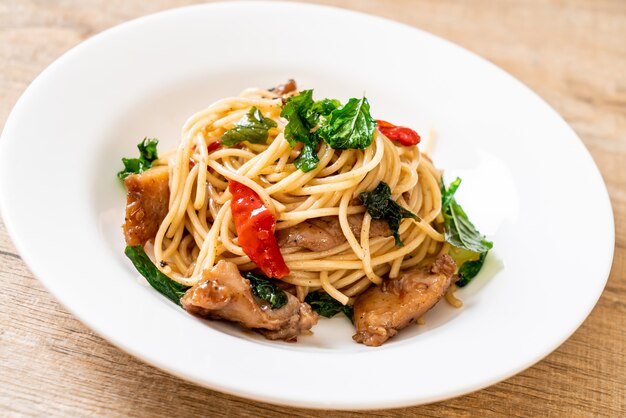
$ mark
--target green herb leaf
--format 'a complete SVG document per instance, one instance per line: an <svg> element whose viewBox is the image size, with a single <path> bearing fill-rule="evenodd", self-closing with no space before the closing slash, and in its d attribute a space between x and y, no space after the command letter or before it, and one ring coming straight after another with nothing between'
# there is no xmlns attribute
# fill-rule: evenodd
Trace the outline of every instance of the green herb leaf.
<svg viewBox="0 0 626 418"><path fill-rule="evenodd" d="M256 144L266 144L269 134L269 129L277 127L276 122L269 118L264 117L260 111L256 107L252 107L247 114L242 117L237 123L235 127L225 132L220 141L223 146L232 146L244 141Z"/></svg>
<svg viewBox="0 0 626 418"><path fill-rule="evenodd" d="M460 287L465 286L478 274L482 267L489 250L493 247L493 243L489 241L481 234L476 229L472 223L468 219L467 215L456 201L454 195L461 183L461 179L457 177L446 189L442 178L440 183L442 200L442 212L444 217L445 237L448 242L455 247L449 253L461 267L458 270L459 280L455 283Z"/></svg>
<svg viewBox="0 0 626 418"><path fill-rule="evenodd" d="M325 112L329 112L331 107L336 103L328 99L318 102L314 102L312 98L312 90L305 90L296 96L290 97L287 101L281 112L281 116L286 118L288 122L285 128L284 135L292 147L299 141L304 144L300 154L294 163L297 168L305 172L310 171L317 167L319 160L317 153L317 149L319 142L319 136L311 130L316 127L321 115Z"/></svg>
<svg viewBox="0 0 626 418"><path fill-rule="evenodd" d="M332 111L329 116L327 123L319 128L319 135L334 149L364 149L371 145L376 122L370 115L370 106L366 97L360 99L352 98L343 106Z"/></svg>
<svg viewBox="0 0 626 418"><path fill-rule="evenodd" d="M309 141L306 142L301 150L300 154L293 163L296 167L304 172L308 172L316 168L319 162L319 158L317 154L317 148L319 141L318 137L312 135Z"/></svg>
<svg viewBox="0 0 626 418"><path fill-rule="evenodd" d="M125 252L126 256L130 259L140 274L145 277L148 282L151 286L176 304L180 305L180 299L189 288L171 279L160 271L152 262L143 249L141 245L135 246L127 246Z"/></svg>
<svg viewBox="0 0 626 418"><path fill-rule="evenodd" d="M489 252L482 252L477 260L467 261L461 265L461 266L458 270L458 274L459 278L455 285L462 287L466 286L479 272L482 268L486 257Z"/></svg>
<svg viewBox="0 0 626 418"><path fill-rule="evenodd" d="M353 322L353 307L351 306L341 304L341 303L333 298L325 292L319 291L308 293L304 301L311 306L312 310L322 316L329 318L334 317L337 313L342 312Z"/></svg>
<svg viewBox="0 0 626 418"><path fill-rule="evenodd" d="M155 138L144 138L144 140L138 144L138 148L140 152L140 156L145 160L151 162L158 159L157 146L159 141Z"/></svg>
<svg viewBox="0 0 626 418"><path fill-rule="evenodd" d="M255 274L251 272L245 272L244 277L249 280L252 292L256 297L264 301L268 302L272 309L278 309L284 306L288 302L288 298L285 292L277 286L265 276Z"/></svg>
<svg viewBox="0 0 626 418"><path fill-rule="evenodd" d="M139 158L121 158L124 165L124 169L116 174L118 177L123 180L130 175L140 173L152 167L152 162L158 158L157 148L158 140L154 138L144 138L137 146L139 150L140 156Z"/></svg>
<svg viewBox="0 0 626 418"><path fill-rule="evenodd" d="M288 98L281 112L281 117L287 118L288 122L284 131L284 135L292 147L298 142L309 143L311 131L315 126L318 121L310 111L314 103L312 97L313 90L304 90L297 95Z"/></svg>
<svg viewBox="0 0 626 418"><path fill-rule="evenodd" d="M449 186L447 189L442 185L442 192L441 196L442 200L442 211L445 211L447 209L454 197L454 195L461 183L461 179L457 177Z"/></svg>
<svg viewBox="0 0 626 418"><path fill-rule="evenodd" d="M363 149L371 144L375 123L369 112L369 104L366 98L358 99L350 99L343 108L337 99L327 99L313 101L313 90L304 90L297 95L288 98L281 112L281 116L288 120L284 133L285 137L292 147L299 142L304 144L300 156L293 162L299 170L307 172L317 167L319 160L317 153L317 149L321 136L333 149L343 149L354 148Z"/></svg>
<svg viewBox="0 0 626 418"><path fill-rule="evenodd" d="M333 111L341 106L341 104L339 100L326 98L318 101L315 101L307 113L308 116L307 119L316 123L319 121L320 117L326 117L330 115Z"/></svg>
<svg viewBox="0 0 626 418"><path fill-rule="evenodd" d="M484 235L480 234L470 221L467 215L456 201L454 195L460 184L460 180L458 177L447 190L442 179L441 186L442 201L445 231L445 238L447 242L456 247L478 253L483 253L488 251L493 247L493 243L487 240Z"/></svg>
<svg viewBox="0 0 626 418"><path fill-rule="evenodd" d="M399 233L399 226L403 218L412 218L419 221L420 219L417 215L399 205L397 202L392 199L389 186L384 182L380 182L376 188L370 192L362 192L359 196L366 208L372 219L385 219L393 233L396 246L403 246Z"/></svg>

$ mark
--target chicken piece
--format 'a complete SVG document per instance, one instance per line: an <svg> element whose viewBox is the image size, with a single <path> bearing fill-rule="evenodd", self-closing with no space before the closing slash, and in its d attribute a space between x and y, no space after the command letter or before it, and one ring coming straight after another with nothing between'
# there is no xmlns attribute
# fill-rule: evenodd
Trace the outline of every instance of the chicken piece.
<svg viewBox="0 0 626 418"><path fill-rule="evenodd" d="M380 220L372 219L370 223L369 238L380 237L385 237L392 236L392 232L386 220ZM348 215L348 222L351 230L357 239L360 239L363 220L364 214L355 214L353 215Z"/></svg>
<svg viewBox="0 0 626 418"><path fill-rule="evenodd" d="M370 346L379 346L392 337L401 329L405 327L428 311L444 296L453 280L452 279L456 270L456 263L449 255L440 255L433 264L424 268L406 271L399 278L387 280L380 286L376 286L369 289L357 298L354 305L354 320L357 332L353 337L355 341Z"/></svg>
<svg viewBox="0 0 626 418"><path fill-rule="evenodd" d="M276 236L279 247L283 248L300 247L308 249L312 251L324 251L335 247L346 241L345 237L340 227L339 222L337 217L325 217L312 220L305 221L293 226L276 232Z"/></svg>
<svg viewBox="0 0 626 418"><path fill-rule="evenodd" d="M271 89L269 90L279 96L284 96L292 92L296 92L297 86L295 80L291 79L289 79L286 83L282 84Z"/></svg>
<svg viewBox="0 0 626 418"><path fill-rule="evenodd" d="M278 243L281 248L302 247L314 251L326 251L344 243L346 239L341 229L338 216L327 216L329 217L313 218L291 227L276 232ZM385 220L372 220L370 226L370 238L382 236L391 236L392 232ZM348 215L348 222L351 230L357 239L360 239L363 214Z"/></svg>
<svg viewBox="0 0 626 418"><path fill-rule="evenodd" d="M167 166L158 166L149 169L142 173L130 175L124 180L127 191L127 202L125 220L123 227L126 242L128 246L142 245L155 237L159 227L168 212L169 200L169 187L168 183L169 173Z"/></svg>
<svg viewBox="0 0 626 418"><path fill-rule="evenodd" d="M280 339L288 341L295 341L302 331L308 330L317 323L318 317L307 303L302 303L294 296L286 292L289 302L279 309L273 309L265 302L255 297L251 290L249 281L242 277L237 267L234 263L222 260L210 270L205 270L203 279L186 292L181 301L182 306L189 312L196 315L216 319L224 319L237 322L243 327L256 330L269 339L274 340Z"/></svg>

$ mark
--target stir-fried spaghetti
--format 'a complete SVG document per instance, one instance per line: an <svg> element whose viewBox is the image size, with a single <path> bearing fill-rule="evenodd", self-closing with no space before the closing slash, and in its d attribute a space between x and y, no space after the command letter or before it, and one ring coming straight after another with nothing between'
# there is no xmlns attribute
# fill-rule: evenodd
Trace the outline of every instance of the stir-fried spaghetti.
<svg viewBox="0 0 626 418"><path fill-rule="evenodd" d="M334 149L322 140L317 150L319 162L315 168L307 172L297 168L294 162L300 153L301 143L293 147L285 137L286 120L280 116L284 98L269 90L248 89L239 96L220 100L190 117L183 127L181 142L176 150L164 153L152 164L169 166L169 210L154 239L154 258L159 269L173 280L188 286L198 283L204 270L212 268L220 259L235 263L242 272L257 268L240 244L233 218L229 182L237 182L251 188L276 218L276 231L286 230L306 221L326 217L337 216L344 243L323 251L314 251L298 247L282 248L281 253L291 273L281 278L301 301L312 290L322 289L344 305L372 285L382 283L382 276L396 278L401 271L448 252L449 247L444 238L440 181L441 175L427 156L421 154L417 146L407 147L389 139L378 130L374 131L371 145L363 149ZM397 246L393 236L369 237L372 219L359 197L360 193L373 189L382 182L389 186L392 199L418 217L402 219L398 232L403 246ZM233 147L217 147L224 133L233 127L254 106L264 117L273 120L277 126L269 129L267 144L242 143ZM350 226L349 215L360 214L362 220L357 235Z"/></svg>

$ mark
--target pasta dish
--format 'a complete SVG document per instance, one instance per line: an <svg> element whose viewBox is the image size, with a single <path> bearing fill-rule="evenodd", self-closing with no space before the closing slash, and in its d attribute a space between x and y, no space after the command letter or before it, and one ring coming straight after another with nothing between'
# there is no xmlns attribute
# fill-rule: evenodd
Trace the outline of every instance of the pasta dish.
<svg viewBox="0 0 626 418"><path fill-rule="evenodd" d="M159 153L156 139L145 139L139 144L140 158L123 158L124 170L119 173L128 191L125 225L126 255L153 287L191 313L209 318L230 320L270 338L295 341L299 335L308 333L320 316L331 317L342 312L356 325L355 341L377 347L412 322L417 321L442 298L457 307L462 303L453 296L455 288L466 285L478 273L492 244L476 230L454 197L460 178L445 187L441 173L418 147L421 138L414 130L371 117L368 98L352 98L343 104L335 99L314 99L312 90L298 90L293 79L274 89L247 89L238 96L220 100L190 117L184 125L177 149Z"/></svg>

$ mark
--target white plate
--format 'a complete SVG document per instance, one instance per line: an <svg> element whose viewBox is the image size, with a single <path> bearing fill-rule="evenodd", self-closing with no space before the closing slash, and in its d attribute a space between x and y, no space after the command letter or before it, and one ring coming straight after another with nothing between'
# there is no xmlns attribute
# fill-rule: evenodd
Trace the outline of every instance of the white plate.
<svg viewBox="0 0 626 418"><path fill-rule="evenodd" d="M22 96L7 121L0 144L0 195L3 217L17 248L32 271L73 314L105 338L139 358L176 375L217 390L274 403L317 408L384 408L431 402L467 393L507 378L540 360L567 339L588 315L602 291L611 266L614 241L613 219L607 192L597 169L578 137L552 109L519 82L481 58L425 32L378 18L331 8L297 4L256 2L215 4L178 9L135 20L95 36L61 57L37 78ZM270 342L226 324L195 319L148 287L124 257L122 233L124 190L114 174L121 168L120 157L135 154L135 144L146 135L161 138L161 149L175 145L185 118L220 97L234 95L247 86L272 86L292 76L304 87L316 89L317 98L368 95L374 116L411 126L424 133L433 126L438 134L433 160L447 170L448 180L458 174L465 180L457 196L476 225L496 243L485 268L473 283L458 293L466 304L458 311L441 304L426 316L427 326L411 327L379 349L353 343L351 326L346 319L322 320L312 337L304 337L296 344Z"/></svg>

